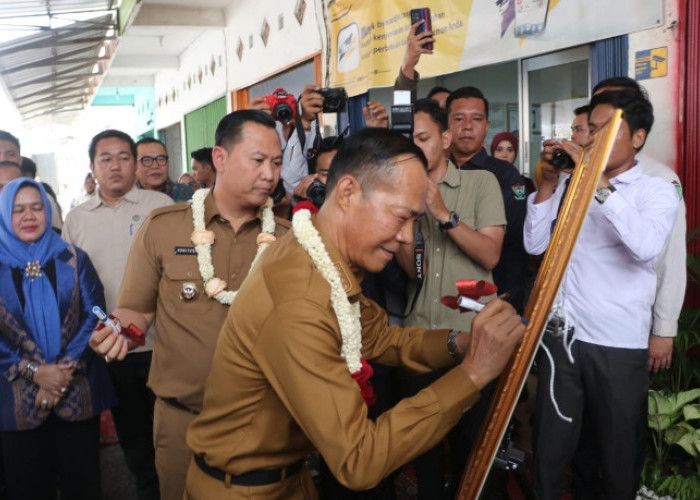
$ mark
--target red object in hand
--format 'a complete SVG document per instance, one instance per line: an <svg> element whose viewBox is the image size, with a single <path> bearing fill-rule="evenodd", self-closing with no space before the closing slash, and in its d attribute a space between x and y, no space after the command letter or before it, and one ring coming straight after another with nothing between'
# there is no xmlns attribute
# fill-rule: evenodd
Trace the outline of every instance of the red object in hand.
<svg viewBox="0 0 700 500"><path fill-rule="evenodd" d="M122 327L121 332L123 334L130 340L136 344L137 346L141 346L145 345L145 335L143 331L132 323L126 327Z"/></svg>
<svg viewBox="0 0 700 500"><path fill-rule="evenodd" d="M462 280L457 280L456 285L458 292L457 296L443 296L440 300L443 304L453 309L458 309L463 313L471 310L463 308L458 305L458 296L464 296L477 300L483 296L491 295L497 293L497 287L492 283L482 280L464 279Z"/></svg>

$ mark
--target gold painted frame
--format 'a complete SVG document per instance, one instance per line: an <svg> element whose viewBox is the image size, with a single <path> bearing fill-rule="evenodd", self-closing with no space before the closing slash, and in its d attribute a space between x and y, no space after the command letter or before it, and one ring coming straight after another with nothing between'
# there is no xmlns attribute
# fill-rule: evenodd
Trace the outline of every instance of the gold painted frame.
<svg viewBox="0 0 700 500"><path fill-rule="evenodd" d="M502 440L535 356L551 307L569 261L573 248L602 173L610 155L621 121L622 110L617 110L609 122L593 135L591 144L584 148L572 175L569 188L561 208L559 216L523 316L529 321L522 344L504 370L465 468L457 498L461 500L475 500L480 493Z"/></svg>

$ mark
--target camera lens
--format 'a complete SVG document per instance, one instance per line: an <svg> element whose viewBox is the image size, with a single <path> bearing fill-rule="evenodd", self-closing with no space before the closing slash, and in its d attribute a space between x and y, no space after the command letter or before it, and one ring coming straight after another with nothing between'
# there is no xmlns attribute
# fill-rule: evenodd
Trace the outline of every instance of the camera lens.
<svg viewBox="0 0 700 500"><path fill-rule="evenodd" d="M333 92L328 92L324 99L324 106L329 109L337 110L340 106L340 97L337 93Z"/></svg>
<svg viewBox="0 0 700 500"><path fill-rule="evenodd" d="M326 185L317 179L315 179L309 186L307 190L307 197L315 206L320 208L323 204L325 200L326 190Z"/></svg>
<svg viewBox="0 0 700 500"><path fill-rule="evenodd" d="M571 157L562 148L554 150L552 158L551 163L555 168L560 169L564 169L571 168L575 167L575 163Z"/></svg>
<svg viewBox="0 0 700 500"><path fill-rule="evenodd" d="M281 122L285 124L290 122L293 115L293 111L291 107L286 102L281 102L274 107L273 113L276 120Z"/></svg>

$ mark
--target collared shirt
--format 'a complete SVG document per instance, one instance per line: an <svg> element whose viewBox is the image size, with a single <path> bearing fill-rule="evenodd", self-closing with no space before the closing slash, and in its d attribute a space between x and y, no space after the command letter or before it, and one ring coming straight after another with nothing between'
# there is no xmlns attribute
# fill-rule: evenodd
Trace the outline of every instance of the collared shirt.
<svg viewBox="0 0 700 500"><path fill-rule="evenodd" d="M456 367L416 396L404 400L372 422L367 416L367 407L340 351L342 342L337 319L330 302L330 286L316 269L309 256L290 231L263 255L242 287L238 300L232 305L220 335L206 388L203 411L189 427L187 441L194 453L202 455L208 464L233 474L290 465L317 448L338 480L354 489L366 489L410 459L438 442L477 398L478 392L462 368ZM362 357L391 365L401 364L417 372L453 364L446 350L447 330L432 331L388 326L385 311L362 295L358 279L327 236L320 234L328 254L338 271L350 301L361 301ZM267 498L280 498L266 490Z"/></svg>
<svg viewBox="0 0 700 500"><path fill-rule="evenodd" d="M576 339L609 347L647 349L656 285L656 274L652 265L667 241L678 209L678 195L669 182L644 175L640 167L636 166L609 180L616 189L602 205L592 200L572 253L559 295L568 319L574 323ZM556 218L564 184L560 184L552 197L542 203L534 204L534 194L529 197L524 239L526 249L534 255L544 252L549 242L552 221Z"/></svg>
<svg viewBox="0 0 700 500"><path fill-rule="evenodd" d="M677 191L679 202L678 213L671 233L665 246L654 265L657 275L657 289L653 311L653 320L651 333L659 336L672 337L676 336L678 327L678 320L684 300L687 280L686 273L686 208L680 181L676 173L669 167L641 153L637 157L644 174L663 179L671 183Z"/></svg>
<svg viewBox="0 0 700 500"><path fill-rule="evenodd" d="M165 183L154 190L166 194L175 202L187 201L191 199L194 191L189 185L180 183L175 183L168 178ZM136 184L139 189L145 189L138 180L137 179Z"/></svg>
<svg viewBox="0 0 700 500"><path fill-rule="evenodd" d="M509 293L508 301L520 310L524 307L523 303L527 278L527 254L523 247L523 227L526 211L526 187L524 179L512 164L489 156L483 147L476 155L459 167L463 170L486 170L495 175L500 186L503 199L507 223L507 230L505 235L500 259L493 271L494 281L498 288L498 293Z"/></svg>
<svg viewBox="0 0 700 500"><path fill-rule="evenodd" d="M280 175L283 181L286 192L291 194L299 182L309 174L308 162L306 154L308 150L312 149L316 133L316 124L312 121L310 130L305 132L305 142L303 148L300 141L298 130L295 128L288 140L284 141L281 133L281 129L278 129L283 146L283 163Z"/></svg>
<svg viewBox="0 0 700 500"><path fill-rule="evenodd" d="M147 190L140 190L134 185L113 207L104 203L99 195L92 198L70 211L67 215L62 234L63 239L83 249L90 257L104 286L106 305L108 313L115 308L117 296L125 270L130 248L141 226L153 209L173 204L172 200L164 194ZM152 333L146 337L147 344L135 351L151 350L153 343Z"/></svg>
<svg viewBox="0 0 700 500"><path fill-rule="evenodd" d="M148 385L158 397L175 399L194 410L201 409L204 383L209 370L218 334L229 307L206 295L191 235L193 231L192 207L190 203L180 203L154 212L134 241L116 305L145 313L155 313L155 342ZM251 263L257 251L256 239L261 229L260 216L244 224L235 233L229 223L218 212L213 196L210 192L204 200L206 229L215 232L215 241L211 248L215 276L227 282L227 290L237 290L247 275ZM184 285L194 285L197 294L190 300L183 300L182 293ZM277 225L275 231L278 237L287 231L289 222L276 218Z"/></svg>
<svg viewBox="0 0 700 500"><path fill-rule="evenodd" d="M405 324L431 328L448 328L458 330L468 330L473 314L451 309L442 304L439 299L445 295L457 295L456 281L460 279L471 279L492 281L492 273L475 262L462 251L451 239L447 232L439 228L439 223L426 211L415 225L413 230L421 229L425 240L425 278L415 307L406 320ZM486 171L461 171L449 160L447 170L443 178L438 184L440 193L447 208L458 213L462 222L474 230L492 226L504 226L506 221L503 203L498 183L494 175ZM415 292L415 282L410 286L409 297Z"/></svg>

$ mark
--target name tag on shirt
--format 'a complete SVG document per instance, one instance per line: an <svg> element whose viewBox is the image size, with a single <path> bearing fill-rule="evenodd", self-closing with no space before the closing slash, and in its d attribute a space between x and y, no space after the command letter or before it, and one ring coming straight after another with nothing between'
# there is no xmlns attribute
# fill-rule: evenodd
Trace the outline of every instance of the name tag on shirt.
<svg viewBox="0 0 700 500"><path fill-rule="evenodd" d="M190 247L176 246L175 248L174 246L174 251L175 255L196 255L196 250L194 247Z"/></svg>

